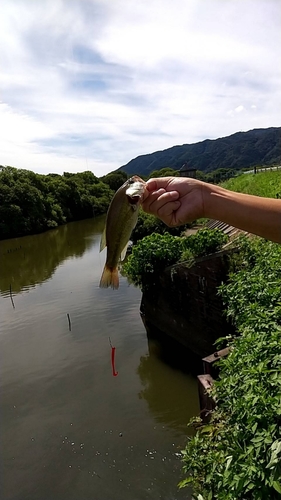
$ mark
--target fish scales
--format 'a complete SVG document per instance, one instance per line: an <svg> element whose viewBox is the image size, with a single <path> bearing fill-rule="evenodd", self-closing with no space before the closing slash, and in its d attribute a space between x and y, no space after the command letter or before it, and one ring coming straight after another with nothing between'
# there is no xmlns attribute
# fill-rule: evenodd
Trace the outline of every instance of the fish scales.
<svg viewBox="0 0 281 500"><path fill-rule="evenodd" d="M143 194L145 190L145 183L139 176L133 176L124 183L116 192L112 200L107 213L105 228L101 241L100 252L107 246L107 256L106 261L100 282L100 287L106 288L110 286L115 289L119 288L118 262L125 258L128 243L132 232L137 222L139 210Z"/></svg>

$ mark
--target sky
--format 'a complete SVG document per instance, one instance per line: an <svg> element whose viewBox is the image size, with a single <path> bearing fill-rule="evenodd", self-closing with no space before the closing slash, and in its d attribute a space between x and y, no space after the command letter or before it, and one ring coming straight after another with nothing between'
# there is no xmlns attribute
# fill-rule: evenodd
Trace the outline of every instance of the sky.
<svg viewBox="0 0 281 500"><path fill-rule="evenodd" d="M235 132L281 125L281 65L280 58L281 36L281 0L1 0L0 24L0 165L9 165L45 174L91 170L99 177L124 165L135 157L174 146L227 136Z"/></svg>

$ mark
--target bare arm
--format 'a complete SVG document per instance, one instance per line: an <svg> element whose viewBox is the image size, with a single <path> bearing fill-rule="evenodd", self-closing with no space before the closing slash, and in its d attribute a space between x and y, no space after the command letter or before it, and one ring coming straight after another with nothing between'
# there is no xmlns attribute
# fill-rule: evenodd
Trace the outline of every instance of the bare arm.
<svg viewBox="0 0 281 500"><path fill-rule="evenodd" d="M212 186L211 189L206 188L204 198L205 210L209 217L223 221L236 227L276 242L281 243L281 200L261 197L238 193L226 190L217 186Z"/></svg>
<svg viewBox="0 0 281 500"><path fill-rule="evenodd" d="M157 216L170 226L175 226L190 222L200 217L205 217L217 219L244 230L281 244L281 200L277 199L266 198L233 192L220 187L189 178L166 177L148 180L147 189L143 204L144 210Z"/></svg>

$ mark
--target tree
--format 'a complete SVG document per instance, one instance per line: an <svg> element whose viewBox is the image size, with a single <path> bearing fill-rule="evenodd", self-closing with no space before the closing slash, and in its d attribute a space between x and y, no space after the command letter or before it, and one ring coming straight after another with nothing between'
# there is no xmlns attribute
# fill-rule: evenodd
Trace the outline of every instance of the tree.
<svg viewBox="0 0 281 500"><path fill-rule="evenodd" d="M126 173L121 171L117 171L119 172L113 172L106 175L101 178L102 182L108 185L113 191L117 191L124 183L127 179L128 178Z"/></svg>
<svg viewBox="0 0 281 500"><path fill-rule="evenodd" d="M174 177L179 176L179 171L169 167L165 167L159 170L154 170L148 177L148 179L153 178L159 177L176 176Z"/></svg>
<svg viewBox="0 0 281 500"><path fill-rule="evenodd" d="M26 170L9 167L0 167L0 239L40 232L72 220L87 218L105 213L113 195L113 191L108 184L103 182L89 171L76 174L70 173L65 173L61 176L57 174L42 175ZM122 180L126 174L121 174Z"/></svg>

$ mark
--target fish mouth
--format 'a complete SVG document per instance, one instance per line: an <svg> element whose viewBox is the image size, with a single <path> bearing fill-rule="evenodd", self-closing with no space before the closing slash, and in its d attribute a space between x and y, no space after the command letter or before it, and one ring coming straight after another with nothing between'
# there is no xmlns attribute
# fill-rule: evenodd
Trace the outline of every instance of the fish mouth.
<svg viewBox="0 0 281 500"><path fill-rule="evenodd" d="M126 194L127 198L128 201L130 205L134 205L134 206L138 204L138 203L141 199L141 195L131 195L133 196Z"/></svg>
<svg viewBox="0 0 281 500"><path fill-rule="evenodd" d="M125 192L128 200L131 205L135 205L140 201L143 196L145 189L146 183L142 179L137 176L134 176L128 180L127 183L128 187Z"/></svg>

